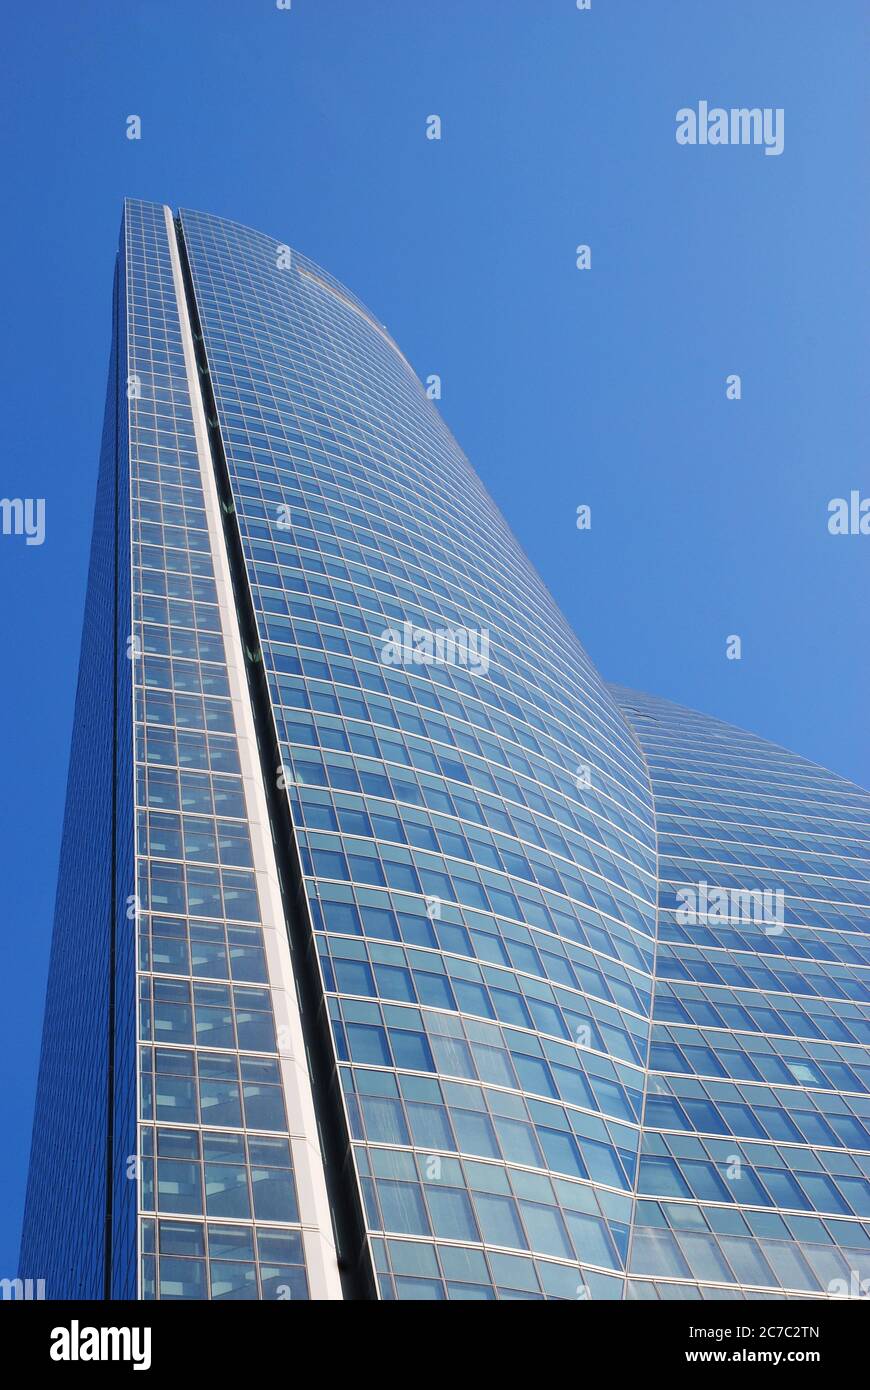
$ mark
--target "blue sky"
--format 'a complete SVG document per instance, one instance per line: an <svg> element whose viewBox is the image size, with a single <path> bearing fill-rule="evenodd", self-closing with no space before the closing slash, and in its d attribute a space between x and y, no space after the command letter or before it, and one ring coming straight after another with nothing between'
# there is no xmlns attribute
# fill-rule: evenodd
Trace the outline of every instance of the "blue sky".
<svg viewBox="0 0 870 1390"><path fill-rule="evenodd" d="M271 0L45 0L5 16L0 102L4 146L3 496L46 499L45 544L0 535L6 678L0 690L4 864L0 884L0 1277L14 1273L39 1041L109 343L112 267L124 195L207 210L254 226L304 251L350 286L389 328L421 376L443 377L443 413L605 677L671 698L742 726L868 784L868 537L828 534L828 500L870 490L867 447L868 197L866 167L868 28L867 0L729 0L594 0L588 13L566 0L299 0L284 12ZM679 147L675 112L705 99L712 105L784 108L784 152L768 158L760 147ZM725 378L740 373L743 399L726 401ZM592 246L592 270L576 270L575 246ZM426 140L426 118L441 115L443 140ZM726 637L742 637L742 660L726 660ZM576 530L578 505L592 506L592 529ZM142 117L142 140L125 138L129 114Z"/></svg>

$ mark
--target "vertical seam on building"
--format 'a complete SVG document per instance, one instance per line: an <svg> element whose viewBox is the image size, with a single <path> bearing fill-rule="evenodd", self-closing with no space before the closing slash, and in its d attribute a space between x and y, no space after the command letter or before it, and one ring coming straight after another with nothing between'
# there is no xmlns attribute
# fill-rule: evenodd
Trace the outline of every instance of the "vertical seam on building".
<svg viewBox="0 0 870 1390"><path fill-rule="evenodd" d="M649 1022L639 1122L637 1159L631 1197L632 1201L627 1242L623 1299L627 1301L631 1271L631 1264L636 1226L640 1181L640 1168L643 1149L646 1105L649 1092L651 1047L653 1038L660 911L660 861L656 798L646 751L627 711L620 707L621 714L639 752L648 778L651 801L652 824L655 841L655 904L653 949L651 973Z"/></svg>
<svg viewBox="0 0 870 1390"><path fill-rule="evenodd" d="M206 511L232 695L258 886L270 988L279 1036L279 1058L297 1180L307 1270L313 1298L342 1299L335 1193L328 1190L322 1144L319 1138L321 1116L315 1106L308 1048L287 920L288 912L276 851L260 736L262 719L258 720L249 664L252 648L244 639L242 607L247 582L234 560L219 481L222 462L221 442L209 419L212 410L204 364L195 339L200 323L182 239L176 228L170 208L164 207Z"/></svg>

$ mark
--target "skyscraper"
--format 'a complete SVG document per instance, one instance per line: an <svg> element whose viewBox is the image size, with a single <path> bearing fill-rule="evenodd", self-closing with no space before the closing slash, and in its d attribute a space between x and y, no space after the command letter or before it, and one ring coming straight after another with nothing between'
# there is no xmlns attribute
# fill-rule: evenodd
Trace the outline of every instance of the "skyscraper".
<svg viewBox="0 0 870 1390"><path fill-rule="evenodd" d="M116 276L112 351L20 1273L45 1280L48 1298L746 1298L850 1295L870 1274L867 855L870 796L848 782L745 733L604 683L387 331L352 293L283 242L205 214L127 203Z"/></svg>

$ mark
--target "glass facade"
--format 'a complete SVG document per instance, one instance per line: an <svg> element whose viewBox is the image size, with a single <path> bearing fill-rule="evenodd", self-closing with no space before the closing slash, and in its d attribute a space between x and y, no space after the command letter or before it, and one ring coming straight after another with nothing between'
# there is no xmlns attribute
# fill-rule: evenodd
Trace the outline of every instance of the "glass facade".
<svg viewBox="0 0 870 1390"><path fill-rule="evenodd" d="M120 388L125 321L125 264L119 257L114 287L113 338L92 538L39 1072L21 1250L21 1270L28 1278L45 1280L46 1296L96 1299L133 1296L136 1286L136 1193L115 1155L135 1154L135 1013L129 1003L134 991L134 942L128 929L125 895L133 874L133 834L130 664L126 658L130 597L129 472L121 455L127 430L126 395Z"/></svg>
<svg viewBox="0 0 870 1390"><path fill-rule="evenodd" d="M653 784L658 832L660 888L652 1037L628 1285L631 1298L855 1296L870 1275L870 1023L868 1019L867 856L870 796L844 779L744 732L655 698L614 690L644 749Z"/></svg>
<svg viewBox="0 0 870 1390"><path fill-rule="evenodd" d="M110 1107L81 1109L70 1144L103 1146L103 1177L67 1239L84 1254L108 1217L99 1274L116 1296L151 1298L620 1299L820 1296L868 1275L866 877L868 796L841 779L713 720L604 684L384 326L345 287L283 243L218 217L129 202L123 223L113 416L114 491L129 496L130 521L120 525L115 716L100 735L77 711L67 822L82 814L75 772L79 742L108 767L115 738L115 837L88 867L96 904L114 891L116 914L67 925L61 906L79 849L63 862L21 1273L38 1278L55 1201L39 1158L53 1107L70 1108L57 1067L56 1007L70 933L116 922L64 1005L79 1049L97 1054ZM90 989L105 991L113 1023L78 1009ZM82 682L105 680L85 630ZM85 1268L62 1289L84 1289ZM94 563L106 561L98 525Z"/></svg>

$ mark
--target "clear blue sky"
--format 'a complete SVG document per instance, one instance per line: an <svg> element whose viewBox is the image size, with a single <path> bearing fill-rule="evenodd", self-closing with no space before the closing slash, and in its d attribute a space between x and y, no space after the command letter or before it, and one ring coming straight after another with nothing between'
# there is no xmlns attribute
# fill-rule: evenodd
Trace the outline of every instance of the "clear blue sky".
<svg viewBox="0 0 870 1390"><path fill-rule="evenodd" d="M0 1277L14 1273L43 1000L109 342L112 265L124 195L202 209L255 226L303 250L353 288L390 329L420 374L443 376L443 413L604 675L739 724L867 784L869 537L828 535L827 502L856 488L868 496L868 24L867 0L595 0L585 13L571 0L294 0L288 13L269 0L46 0L6 8L0 79L0 123L4 136L3 496L46 498L46 543L0 536L4 637L0 979ZM785 152L766 158L760 148L681 148L674 140L676 110L698 104L785 108ZM742 375L743 400L725 401L725 377ZM574 268L577 244L592 245L592 271ZM424 138L429 114L443 117L442 142ZM725 660L728 635L743 637L743 660ZM142 116L142 141L125 139L127 115ZM592 505L592 530L575 529L578 504Z"/></svg>

